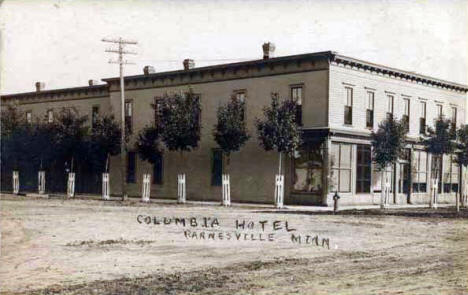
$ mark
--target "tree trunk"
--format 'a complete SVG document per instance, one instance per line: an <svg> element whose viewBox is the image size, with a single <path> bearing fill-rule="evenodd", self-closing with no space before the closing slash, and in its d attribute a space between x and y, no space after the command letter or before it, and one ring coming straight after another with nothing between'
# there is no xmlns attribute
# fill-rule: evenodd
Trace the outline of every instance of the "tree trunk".
<svg viewBox="0 0 468 295"><path fill-rule="evenodd" d="M109 153L107 153L105 167L105 173L108 173L109 165L109 157L110 157Z"/></svg>
<svg viewBox="0 0 468 295"><path fill-rule="evenodd" d="M278 174L281 175L282 169L282 152L279 152L279 165Z"/></svg>
<svg viewBox="0 0 468 295"><path fill-rule="evenodd" d="M462 174L463 170L461 163L459 165L459 181L458 190L456 194L456 211L459 212L460 210L460 199L462 195L462 182L463 178Z"/></svg>

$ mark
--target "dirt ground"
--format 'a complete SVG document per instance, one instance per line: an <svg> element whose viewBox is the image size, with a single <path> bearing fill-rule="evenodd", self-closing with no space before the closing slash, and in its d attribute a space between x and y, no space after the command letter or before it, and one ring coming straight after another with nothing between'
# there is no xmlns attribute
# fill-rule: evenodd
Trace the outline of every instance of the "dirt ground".
<svg viewBox="0 0 468 295"><path fill-rule="evenodd" d="M300 212L272 212L263 208L245 207L225 208L214 206L126 203L83 200L35 199L4 197L0 199L1 213L1 231L0 294L468 294L468 215L466 211L457 217L446 209L438 209L435 216L428 217L429 209L391 210L383 216L376 210L344 212L340 214ZM236 220L241 224L245 220L245 228L236 228Z"/></svg>

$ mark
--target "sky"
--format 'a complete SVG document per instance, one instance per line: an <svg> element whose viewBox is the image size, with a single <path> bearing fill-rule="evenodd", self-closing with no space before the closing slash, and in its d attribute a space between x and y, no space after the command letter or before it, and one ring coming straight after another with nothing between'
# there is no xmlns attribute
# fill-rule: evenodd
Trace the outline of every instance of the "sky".
<svg viewBox="0 0 468 295"><path fill-rule="evenodd" d="M125 67L125 75L142 74L144 65L153 65L157 72L182 69L182 59L193 58L197 66L202 66L262 58L261 44L268 41L276 44L275 56L280 56L331 50L344 55L463 84L468 84L468 0L461 1L389 1L369 0L327 1L323 0L311 1L237 1L193 0L155 1L146 0L135 1L37 0L32 1L6 0L0 2L0 26L1 30L0 57L0 94L35 91L35 81L45 82L46 90L87 85L89 79L99 79L118 76L118 65L107 63L113 55L104 51L111 46L101 41L103 37L121 37L137 41L138 45L128 47L138 53L127 58L136 64Z"/></svg>

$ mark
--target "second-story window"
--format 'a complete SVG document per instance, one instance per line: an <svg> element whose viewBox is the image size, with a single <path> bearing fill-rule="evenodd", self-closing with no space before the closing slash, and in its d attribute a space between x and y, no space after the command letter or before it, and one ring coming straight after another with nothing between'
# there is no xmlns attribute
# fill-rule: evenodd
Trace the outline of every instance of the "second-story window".
<svg viewBox="0 0 468 295"><path fill-rule="evenodd" d="M48 123L53 123L54 119L54 115L53 110L48 110L47 113L47 119Z"/></svg>
<svg viewBox="0 0 468 295"><path fill-rule="evenodd" d="M157 97L155 97L154 102L153 109L154 107L154 115L155 125L156 127L159 123L160 119L162 115L162 108L163 98Z"/></svg>
<svg viewBox="0 0 468 295"><path fill-rule="evenodd" d="M366 127L369 128L373 128L374 124L374 94L373 92L369 92L367 93L368 97L367 102L366 121Z"/></svg>
<svg viewBox="0 0 468 295"><path fill-rule="evenodd" d="M443 106L439 104L437 106L437 118L439 119L443 117Z"/></svg>
<svg viewBox="0 0 468 295"><path fill-rule="evenodd" d="M126 131L130 134L132 134L133 130L133 126L132 122L133 116L133 105L132 101L126 101L125 104L125 121Z"/></svg>
<svg viewBox="0 0 468 295"><path fill-rule="evenodd" d="M94 128L96 124L98 118L99 112L99 106L93 106L92 109L92 121L91 119L92 128Z"/></svg>
<svg viewBox="0 0 468 295"><path fill-rule="evenodd" d="M406 99L403 99L404 105L403 116L402 118L405 125L407 131L409 131L409 127L410 113L410 101L408 98L404 98Z"/></svg>
<svg viewBox="0 0 468 295"><path fill-rule="evenodd" d="M302 110L303 94L303 90L302 86L296 86L291 88L291 98L295 103L296 101L296 121L297 125L301 126L303 125L302 118Z"/></svg>
<svg viewBox="0 0 468 295"><path fill-rule="evenodd" d="M31 111L27 111L26 114L26 120L28 124L31 124L32 122L32 113Z"/></svg>
<svg viewBox="0 0 468 295"><path fill-rule="evenodd" d="M348 125L352 125L352 115L353 95L353 89L349 87L346 87L346 104L344 108L344 124Z"/></svg>
<svg viewBox="0 0 468 295"><path fill-rule="evenodd" d="M452 107L451 110L451 127L454 131L456 129L457 117L457 109L456 107Z"/></svg>
<svg viewBox="0 0 468 295"><path fill-rule="evenodd" d="M244 103L244 109L242 113L242 118L244 121L245 117L245 108L246 96L246 92L244 91L236 91L235 94L235 99L240 102Z"/></svg>
<svg viewBox="0 0 468 295"><path fill-rule="evenodd" d="M419 133L421 134L425 134L426 130L426 102L420 102L420 106L421 112L420 116Z"/></svg>
<svg viewBox="0 0 468 295"><path fill-rule="evenodd" d="M392 95L387 95L387 104L388 102L387 111L387 119L392 118L393 118L394 108L394 96Z"/></svg>

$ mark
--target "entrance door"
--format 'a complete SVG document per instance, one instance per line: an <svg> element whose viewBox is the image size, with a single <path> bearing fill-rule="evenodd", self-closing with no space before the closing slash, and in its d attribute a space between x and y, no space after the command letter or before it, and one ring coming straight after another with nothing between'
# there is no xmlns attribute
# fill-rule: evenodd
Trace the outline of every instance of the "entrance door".
<svg viewBox="0 0 468 295"><path fill-rule="evenodd" d="M398 193L406 195L407 199L407 203L411 202L410 201L410 184L411 178L410 168L411 168L409 163L400 163L400 170L398 188Z"/></svg>

